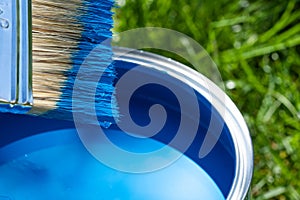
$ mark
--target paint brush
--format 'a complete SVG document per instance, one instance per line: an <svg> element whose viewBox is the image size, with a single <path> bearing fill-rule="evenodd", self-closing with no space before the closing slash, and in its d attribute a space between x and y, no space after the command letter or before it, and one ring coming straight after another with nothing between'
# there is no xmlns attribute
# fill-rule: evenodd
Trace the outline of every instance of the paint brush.
<svg viewBox="0 0 300 200"><path fill-rule="evenodd" d="M78 107L79 112L89 115L84 108L85 104L81 101L73 102L72 93L76 76L82 64L91 51L96 47L99 52L93 62L87 64L92 75L94 71L103 71L102 80L98 83L83 83L82 96L90 84L98 84L95 96L97 116L100 122L113 122L113 118L118 114L116 103L111 103L114 92L113 82L115 77L115 73L112 61L112 51L110 45L102 42L111 37L111 30L113 23L111 10L113 6L113 0L69 0L65 1L57 0L0 0L0 95L0 112L24 113L62 119L72 119L72 103Z"/></svg>

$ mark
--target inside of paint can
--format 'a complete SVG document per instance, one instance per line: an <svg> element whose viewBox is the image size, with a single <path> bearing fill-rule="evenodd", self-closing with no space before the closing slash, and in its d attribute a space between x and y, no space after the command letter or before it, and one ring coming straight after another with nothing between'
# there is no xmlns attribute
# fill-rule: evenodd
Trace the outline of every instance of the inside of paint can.
<svg viewBox="0 0 300 200"><path fill-rule="evenodd" d="M201 94L196 91L194 91L197 97L200 114L200 121L194 121L195 119L188 113L181 113L179 102L175 95L165 87L154 83L159 82L158 79L164 79L164 81L171 83L176 87L182 87L183 82L167 74L148 67L139 72L141 77L151 76L154 84L149 84L139 88L133 95L131 99L130 109L133 120L138 124L142 126L149 124L149 108L155 104L160 104L166 109L168 117L165 125L161 131L152 138L165 144L169 144L171 140L175 137L182 115L190 120L190 123L196 123L198 127L197 133L193 141L184 153L208 173L216 183L226 198L229 193L235 176L235 166L236 156L231 134L227 126L220 115L206 98ZM208 126L211 122L216 124L217 123L222 126L222 131L216 144L210 153L200 159L199 154L201 146L208 130ZM130 70L138 66L138 65L130 62L120 61L116 61L117 69L117 73L120 78ZM189 91L185 95L187 99L190 96Z"/></svg>
<svg viewBox="0 0 300 200"><path fill-rule="evenodd" d="M220 138L210 153L203 158L199 158L199 152L208 128L207 125L212 120L216 123L223 123L221 116L212 109L214 107L203 96L195 91L199 103L200 117L200 121L194 121L193 116L189 116L189 113L185 113L183 116L189 118L191 123L196 123L198 127L197 135L187 150L183 153L206 172L216 184L221 191L225 198L229 194L235 175L235 151L230 132L226 124L224 124ZM145 71L141 71L141 76L149 76L154 79L154 83L139 88L133 95L130 102L130 113L133 120L142 127L149 123L149 108L154 104L160 104L165 108L168 117L165 125L160 132L151 138L164 144L169 144L171 140L175 137L176 131L180 123L181 116L179 103L174 94L168 88L155 84L155 80L160 79L170 82L176 87L180 87L185 83L165 74L163 76L161 72L147 68ZM40 134L45 132L66 129L74 129L74 123L66 121L50 119L46 119L39 117L31 117L22 115L0 114L0 121L1 125L0 132L0 148L9 144L27 137ZM128 71L136 67L138 65L133 63L124 61L116 61L117 71L119 79ZM49 140L44 143L39 145L46 146L50 146L60 140ZM115 124L108 129L113 130L120 130ZM188 99L189 94L187 91L186 95ZM5 155L9 157L13 155Z"/></svg>

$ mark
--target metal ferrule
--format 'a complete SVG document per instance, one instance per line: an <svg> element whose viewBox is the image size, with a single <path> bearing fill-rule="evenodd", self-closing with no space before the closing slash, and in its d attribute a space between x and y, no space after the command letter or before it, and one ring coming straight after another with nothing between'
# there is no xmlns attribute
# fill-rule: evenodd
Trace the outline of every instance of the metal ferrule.
<svg viewBox="0 0 300 200"><path fill-rule="evenodd" d="M7 105L12 109L16 108L19 109L24 106L26 107L31 105L33 101L32 92L32 82L31 78L32 72L32 64L31 51L32 47L31 28L31 4L30 0L0 0L0 104Z"/></svg>

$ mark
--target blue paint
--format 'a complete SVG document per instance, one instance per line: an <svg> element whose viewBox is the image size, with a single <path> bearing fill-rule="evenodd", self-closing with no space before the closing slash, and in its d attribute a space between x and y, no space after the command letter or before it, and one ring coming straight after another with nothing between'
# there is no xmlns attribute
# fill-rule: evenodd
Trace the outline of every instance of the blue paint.
<svg viewBox="0 0 300 200"><path fill-rule="evenodd" d="M95 99L97 102L96 110L100 121L103 125L108 122L113 122L113 116L118 116L117 105L115 102L111 103L111 99L114 92L113 82L115 78L115 71L112 59L112 50L108 40L104 44L102 42L112 37L111 29L113 26L112 14L111 10L115 1L109 0L102 0L98 1L90 0L84 0L83 3L82 10L79 10L80 15L77 17L78 23L83 29L81 35L80 41L78 41L78 47L71 56L72 64L72 68L64 74L67 78L67 79L61 92L62 94L59 101L57 103L57 109L44 114L50 116L56 116L63 115L64 120L65 118L72 119L72 93L75 79L79 69L86 58L95 47L97 47L99 51L98 56L92 61L88 63L91 72L85 76L94 76L98 73L104 71L103 75L99 83L95 83L91 81L82 81L82 86L87 88L91 85L98 84L97 90L95 94ZM85 102L73 102L80 107L85 107ZM83 90L81 95L85 96L85 90ZM69 116L65 114L69 112Z"/></svg>
<svg viewBox="0 0 300 200"><path fill-rule="evenodd" d="M185 156L182 157L170 166L155 172L142 174L131 174L112 169L95 160L86 150L81 143L74 129L63 129L65 130L53 131L41 134L19 141L4 148L0 149L0 155L11 155L11 160L0 157L0 163L6 162L0 166L0 194L16 199L91 199L143 199L147 200L184 199L205 199L224 200L223 195L211 178L206 173L206 172ZM160 148L165 145L152 139L148 139L143 142L144 145L137 145L136 151L144 152L151 151L150 147ZM123 137L118 139L122 146L132 148L134 145L129 138ZM107 131L111 135L119 134L119 131ZM169 159L167 154L161 156L165 159ZM44 144L43 149L40 144Z"/></svg>
<svg viewBox="0 0 300 200"><path fill-rule="evenodd" d="M7 113L22 114L26 114L31 108L31 106L15 105L11 105L6 103L4 104L5 103L0 103L0 112Z"/></svg>

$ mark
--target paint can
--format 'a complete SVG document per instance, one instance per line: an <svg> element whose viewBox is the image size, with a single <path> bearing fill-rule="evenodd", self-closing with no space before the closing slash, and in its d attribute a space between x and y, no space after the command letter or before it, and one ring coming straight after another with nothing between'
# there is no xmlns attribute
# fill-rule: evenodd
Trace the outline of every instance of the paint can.
<svg viewBox="0 0 300 200"><path fill-rule="evenodd" d="M114 60L118 77L116 81L117 101L129 103L120 106L121 119L103 129L108 139L117 147L131 153L147 155L144 159L144 164L138 164L138 157L135 164L126 161L117 163L113 161L120 161L117 154L108 154L108 159L97 155L89 145L93 142L83 139L78 127L75 115L75 123L66 121L21 115L5 114L0 114L0 167L9 166L7 174L11 173L9 179L26 180L30 177L31 181L23 183L19 192L29 195L28 191L38 188L45 182L51 182L53 190L42 191L38 196L57 191L65 191L66 198L84 183L88 186L84 193L95 197L95 182L88 182L84 177L101 176L105 178L97 181L102 183L101 187L107 198L129 199L133 197L139 198L147 196L143 199L179 199L186 195L184 199L206 198L211 199L245 199L251 182L253 166L253 156L251 140L247 127L242 116L234 104L222 90L204 76L175 61L154 54L119 48L115 50ZM89 152L96 158L92 162L88 159L80 162L90 164L85 170L77 166L79 162L77 157L71 157L78 154L85 158ZM68 174L71 181L59 179L63 184L54 184L50 174L61 177L71 169L75 170ZM2 186L0 182L0 197L12 199L21 194L1 192ZM207 186L210 193L217 192L212 196L204 196L212 194L196 193ZM63 156L71 161L68 163L55 159L55 156ZM90 169L96 159L104 165ZM62 150L56 151L52 148L57 146L67 147L68 151ZM145 128L151 129L154 133L139 132ZM167 146L167 150L157 156L154 152L158 152ZM197 180L206 178L207 181L198 184ZM84 174L75 178L71 178L72 174ZM156 162L151 162L155 156L161 159ZM61 166L68 166L63 173ZM26 193L24 184L29 185ZM95 174L85 174L90 170ZM71 146L80 143L81 147ZM171 186L161 191L167 185ZM108 146L107 142L101 146ZM194 172L195 167L200 170ZM192 185L200 187L194 189ZM60 155L67 152L69 155ZM173 148L177 153L173 154ZM190 178L184 178L183 174Z"/></svg>

